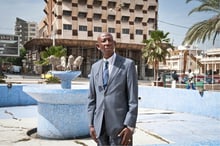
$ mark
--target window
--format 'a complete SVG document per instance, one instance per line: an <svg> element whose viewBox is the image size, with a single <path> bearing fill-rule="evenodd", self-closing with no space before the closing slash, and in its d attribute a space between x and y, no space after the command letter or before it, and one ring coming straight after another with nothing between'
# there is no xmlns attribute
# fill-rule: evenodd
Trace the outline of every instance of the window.
<svg viewBox="0 0 220 146"><path fill-rule="evenodd" d="M108 8L110 8L114 9L116 5L116 2L109 1L108 4Z"/></svg>
<svg viewBox="0 0 220 146"><path fill-rule="evenodd" d="M87 4L87 0L79 0L78 3L78 4L82 5L86 5Z"/></svg>
<svg viewBox="0 0 220 146"><path fill-rule="evenodd" d="M94 20L100 20L101 18L101 14L94 14L93 17Z"/></svg>
<svg viewBox="0 0 220 146"><path fill-rule="evenodd" d="M143 6L144 5L137 5L139 4L135 5L135 10L142 10Z"/></svg>
<svg viewBox="0 0 220 146"><path fill-rule="evenodd" d="M72 30L72 25L68 24L63 24L63 29L66 30Z"/></svg>
<svg viewBox="0 0 220 146"><path fill-rule="evenodd" d="M136 30L136 34L138 35L142 35L143 34L143 30L137 29Z"/></svg>
<svg viewBox="0 0 220 146"><path fill-rule="evenodd" d="M65 2L71 3L73 1L71 0L62 0Z"/></svg>
<svg viewBox="0 0 220 146"><path fill-rule="evenodd" d="M79 18L86 18L87 14L88 13L83 12L79 12L78 15Z"/></svg>
<svg viewBox="0 0 220 146"><path fill-rule="evenodd" d="M178 66L178 63L177 62L173 62L173 66Z"/></svg>
<svg viewBox="0 0 220 146"><path fill-rule="evenodd" d="M108 15L108 21L114 21L115 19L115 15Z"/></svg>
<svg viewBox="0 0 220 146"><path fill-rule="evenodd" d="M155 11L156 10L156 6L149 6L148 9L148 11Z"/></svg>
<svg viewBox="0 0 220 146"><path fill-rule="evenodd" d="M129 9L130 4L128 3L123 3L122 5L122 9L126 10Z"/></svg>
<svg viewBox="0 0 220 146"><path fill-rule="evenodd" d="M100 27L94 27L94 32L102 32L102 28Z"/></svg>
<svg viewBox="0 0 220 146"><path fill-rule="evenodd" d="M149 30L148 32L150 36L151 34L153 31L154 30Z"/></svg>
<svg viewBox="0 0 220 146"><path fill-rule="evenodd" d="M94 0L93 2L93 6L96 7L100 7L102 3L102 1L98 0Z"/></svg>
<svg viewBox="0 0 220 146"><path fill-rule="evenodd" d="M87 31L87 26L80 25L79 27L79 31Z"/></svg>
<svg viewBox="0 0 220 146"><path fill-rule="evenodd" d="M122 29L122 33L125 34L129 34L129 29Z"/></svg>
<svg viewBox="0 0 220 146"><path fill-rule="evenodd" d="M130 34L130 39L133 40L134 38L134 34Z"/></svg>
<svg viewBox="0 0 220 146"><path fill-rule="evenodd" d="M72 11L63 10L63 15L66 16L71 16L72 15Z"/></svg>
<svg viewBox="0 0 220 146"><path fill-rule="evenodd" d="M115 33L115 28L108 28L108 32L111 33Z"/></svg>
<svg viewBox="0 0 220 146"><path fill-rule="evenodd" d="M122 16L121 21L124 22L128 22L129 21L129 17L127 16Z"/></svg>
<svg viewBox="0 0 220 146"><path fill-rule="evenodd" d="M141 23L143 19L144 18L138 17L135 18L135 23Z"/></svg>
<svg viewBox="0 0 220 146"><path fill-rule="evenodd" d="M154 23L155 21L155 19L153 18L149 18L148 21L148 23Z"/></svg>
<svg viewBox="0 0 220 146"><path fill-rule="evenodd" d="M36 25L34 24L30 24L30 27L36 27Z"/></svg>

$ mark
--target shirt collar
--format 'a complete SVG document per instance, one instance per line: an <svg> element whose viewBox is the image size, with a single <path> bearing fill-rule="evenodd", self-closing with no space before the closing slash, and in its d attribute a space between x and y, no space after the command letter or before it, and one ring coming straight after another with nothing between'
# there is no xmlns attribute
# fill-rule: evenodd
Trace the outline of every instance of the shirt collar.
<svg viewBox="0 0 220 146"><path fill-rule="evenodd" d="M104 61L108 61L109 63L109 65L113 65L114 61L115 61L116 53L114 51L114 53L111 57L107 59L103 58Z"/></svg>

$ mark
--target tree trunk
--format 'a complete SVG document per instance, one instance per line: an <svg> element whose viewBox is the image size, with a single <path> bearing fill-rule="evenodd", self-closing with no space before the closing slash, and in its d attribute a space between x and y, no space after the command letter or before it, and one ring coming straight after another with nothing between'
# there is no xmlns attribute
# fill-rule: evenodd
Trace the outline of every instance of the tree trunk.
<svg viewBox="0 0 220 146"><path fill-rule="evenodd" d="M154 66L154 80L156 84L157 87L158 85L158 76L159 78L158 73L158 61L155 61Z"/></svg>
<svg viewBox="0 0 220 146"><path fill-rule="evenodd" d="M157 75L156 66L156 62L154 62L154 81L158 80L157 79Z"/></svg>

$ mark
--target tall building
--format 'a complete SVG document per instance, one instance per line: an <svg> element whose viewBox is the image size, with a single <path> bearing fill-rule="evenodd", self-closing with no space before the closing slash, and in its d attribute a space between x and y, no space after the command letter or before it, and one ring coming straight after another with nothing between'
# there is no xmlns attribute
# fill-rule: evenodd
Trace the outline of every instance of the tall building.
<svg viewBox="0 0 220 146"><path fill-rule="evenodd" d="M91 65L103 55L95 47L97 37L100 32L110 32L116 40L116 52L123 56L133 59L137 67L138 75L141 80L145 77L145 62L142 58L142 51L143 46L142 41L149 38L150 32L157 29L158 5L158 0L44 0L46 4L44 10L46 16L40 24L39 29L39 34L40 38L28 42L25 47L32 53L39 53L35 48L42 49L51 45L62 45L68 49L68 55L72 55L76 57L80 55L84 57L84 60L82 66L82 73L85 77L89 73ZM39 55L36 54L36 59L39 59Z"/></svg>
<svg viewBox="0 0 220 146"><path fill-rule="evenodd" d="M145 40L151 31L157 29L157 0L149 0L151 1L143 0L78 0L45 0L46 4L44 11L46 15L44 22L47 28L41 35L44 37L67 38L68 39L88 39L96 40L98 34L103 31L107 31L113 33L116 39L121 42L136 43L141 43L144 38Z"/></svg>
<svg viewBox="0 0 220 146"><path fill-rule="evenodd" d="M38 28L38 24L35 22L28 22L22 19L18 18L16 18L15 31L15 35L18 35L20 39L20 45L23 45L28 41L32 39L37 37Z"/></svg>

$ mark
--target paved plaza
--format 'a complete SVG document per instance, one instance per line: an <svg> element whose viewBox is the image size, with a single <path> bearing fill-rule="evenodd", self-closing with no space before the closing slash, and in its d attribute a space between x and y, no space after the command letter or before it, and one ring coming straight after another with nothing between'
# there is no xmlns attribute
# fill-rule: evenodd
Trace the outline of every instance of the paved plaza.
<svg viewBox="0 0 220 146"><path fill-rule="evenodd" d="M208 146L213 145L220 145L220 121L216 119L200 116L193 115L185 113L179 113L172 111L160 110L154 109L140 108L137 123L137 127L134 136L134 146L161 145L182 145L186 146L191 145L204 145ZM78 139L60 140L53 140L43 139L37 138L36 133L29 136L26 134L30 130L37 127L37 108L36 104L31 106L26 106L8 107L0 108L0 145L5 146L59 146L63 145L68 146L95 146L96 144L89 138Z"/></svg>
<svg viewBox="0 0 220 146"><path fill-rule="evenodd" d="M134 146L150 146L148 145L157 146L169 145L176 146L213 146L220 145L220 120L215 118L181 112L149 108L139 108L137 124L136 130L134 134ZM28 136L27 132L37 127L37 105L31 105L27 106L0 107L0 145L3 146L59 146L63 145L68 146L96 146L95 142L89 137L85 138L77 139L59 140L43 139L38 137L35 132ZM83 79L79 79L73 82L78 85L88 85L88 80Z"/></svg>
<svg viewBox="0 0 220 146"><path fill-rule="evenodd" d="M91 146L96 145L94 141L92 139L88 138L81 139L59 140L54 140L42 139L38 138L35 134L28 136L27 133L29 130L37 127L37 106L32 106L10 107L0 108L1 117L0 115L0 135L1 133L0 141L0 145L8 146L11 145L16 145L25 146L23 145L32 146L50 145L52 146L65 145L67 146L79 145L87 146L85 145ZM169 142L158 135L149 131L146 131L140 127L138 129L137 127L134 137L134 141L135 145L159 144L164 144ZM153 111L149 110L141 110L140 113L143 114ZM141 120L140 123L142 123Z"/></svg>

